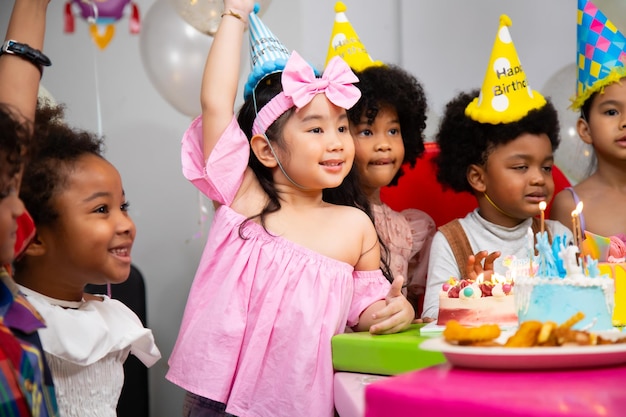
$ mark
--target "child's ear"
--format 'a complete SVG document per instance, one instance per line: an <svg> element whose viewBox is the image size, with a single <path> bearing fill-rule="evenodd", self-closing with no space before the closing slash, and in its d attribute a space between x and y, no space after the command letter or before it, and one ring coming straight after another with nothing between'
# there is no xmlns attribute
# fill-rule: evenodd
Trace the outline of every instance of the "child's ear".
<svg viewBox="0 0 626 417"><path fill-rule="evenodd" d="M589 125L587 121L581 117L577 120L576 128L579 135L582 140L587 144L592 144L592 140Z"/></svg>
<svg viewBox="0 0 626 417"><path fill-rule="evenodd" d="M472 188L479 193L484 193L486 190L485 176L485 172L483 167L475 164L471 164L468 168L466 175L467 180Z"/></svg>
<svg viewBox="0 0 626 417"><path fill-rule="evenodd" d="M39 234L35 234L31 241L26 248L23 253L24 256L43 256L46 252L46 247L45 243L41 239Z"/></svg>
<svg viewBox="0 0 626 417"><path fill-rule="evenodd" d="M277 166L277 162L271 148L265 135L259 134L252 136L250 144L252 151L256 156L259 161L265 166L269 168L273 168Z"/></svg>

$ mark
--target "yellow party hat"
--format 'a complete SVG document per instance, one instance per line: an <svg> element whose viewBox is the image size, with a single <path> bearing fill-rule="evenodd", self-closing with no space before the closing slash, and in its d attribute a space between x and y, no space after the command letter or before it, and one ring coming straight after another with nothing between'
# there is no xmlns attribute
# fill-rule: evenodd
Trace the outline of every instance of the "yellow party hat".
<svg viewBox="0 0 626 417"><path fill-rule="evenodd" d="M465 114L472 119L481 123L499 124L518 121L527 115L529 111L543 107L546 103L545 98L539 93L531 89L511 38L508 28L511 24L510 18L503 14L500 18L500 24L479 97L475 98L466 108Z"/></svg>
<svg viewBox="0 0 626 417"><path fill-rule="evenodd" d="M331 59L336 56L340 56L354 71L361 71L368 67L376 65L382 65L382 62L373 60L360 40L344 12L348 9L343 2L339 1L335 5L335 19L325 65L326 66Z"/></svg>

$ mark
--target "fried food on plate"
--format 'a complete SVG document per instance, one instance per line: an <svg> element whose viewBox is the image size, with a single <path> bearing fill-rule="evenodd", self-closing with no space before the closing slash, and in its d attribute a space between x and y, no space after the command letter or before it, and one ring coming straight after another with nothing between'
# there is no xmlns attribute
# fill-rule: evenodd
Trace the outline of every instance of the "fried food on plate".
<svg viewBox="0 0 626 417"><path fill-rule="evenodd" d="M476 327L465 327L455 320L451 320L446 323L446 327L443 333L444 338L447 342L462 345L481 343L492 341L500 336L501 332L500 327L495 324L487 324Z"/></svg>

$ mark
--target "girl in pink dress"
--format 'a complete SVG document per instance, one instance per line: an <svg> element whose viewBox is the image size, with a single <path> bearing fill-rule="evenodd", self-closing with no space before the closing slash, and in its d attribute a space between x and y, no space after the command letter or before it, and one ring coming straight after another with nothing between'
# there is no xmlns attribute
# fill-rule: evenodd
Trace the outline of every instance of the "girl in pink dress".
<svg viewBox="0 0 626 417"><path fill-rule="evenodd" d="M402 277L390 284L380 270L380 252L376 230L369 217L356 207L333 205L322 201L322 189L340 186L353 164L354 148L345 111L357 101L360 93L352 84L358 80L340 58L330 64L322 77L317 79L312 68L295 51L276 72L256 77L259 61L283 47L252 12L253 0L226 0L224 14L207 59L201 91L202 115L191 124L182 141L183 174L214 202L215 211L208 239L190 292L177 341L170 359L167 379L188 391L184 406L184 416L234 415L239 416L333 416L333 371L330 340L347 326L377 334L397 332L408 327L415 313L401 291ZM249 22L255 67L246 100L236 119L233 111L239 76L241 43ZM254 46L271 46L258 54ZM265 38L253 39L265 30Z"/></svg>

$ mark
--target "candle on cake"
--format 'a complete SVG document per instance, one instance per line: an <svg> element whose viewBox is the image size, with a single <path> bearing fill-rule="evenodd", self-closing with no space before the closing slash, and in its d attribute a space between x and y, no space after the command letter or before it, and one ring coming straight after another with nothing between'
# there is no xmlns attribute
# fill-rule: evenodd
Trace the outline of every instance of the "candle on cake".
<svg viewBox="0 0 626 417"><path fill-rule="evenodd" d="M571 214L572 218L572 229L574 244L579 247L581 246L583 239L581 227L580 222L580 215L582 212L583 207L583 203L581 200L577 205L575 209Z"/></svg>
<svg viewBox="0 0 626 417"><path fill-rule="evenodd" d="M540 214L540 229L541 233L544 233L545 227L545 212L547 205L545 201L541 201L539 204Z"/></svg>

